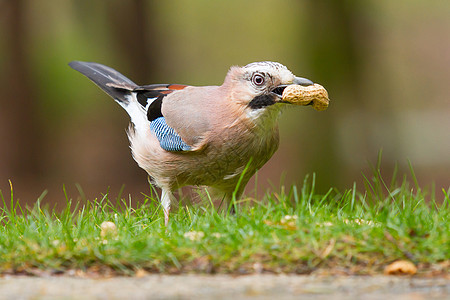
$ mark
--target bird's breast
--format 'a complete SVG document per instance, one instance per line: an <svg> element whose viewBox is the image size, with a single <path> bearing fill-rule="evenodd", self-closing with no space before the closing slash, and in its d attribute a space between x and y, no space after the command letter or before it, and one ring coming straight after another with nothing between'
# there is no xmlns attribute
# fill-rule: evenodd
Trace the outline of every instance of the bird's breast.
<svg viewBox="0 0 450 300"><path fill-rule="evenodd" d="M189 172L188 184L197 185L207 185L211 186L232 185L239 180L241 173L245 170L248 179L269 160L278 148L279 141L278 128L274 127L266 131L252 130L244 126L235 126L223 131L210 141L203 151L202 155L194 156L195 172L192 167Z"/></svg>

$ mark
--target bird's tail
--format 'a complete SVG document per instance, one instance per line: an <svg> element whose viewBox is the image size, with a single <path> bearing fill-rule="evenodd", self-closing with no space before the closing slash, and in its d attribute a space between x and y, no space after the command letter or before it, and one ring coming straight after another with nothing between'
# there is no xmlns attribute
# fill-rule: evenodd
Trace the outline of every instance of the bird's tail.
<svg viewBox="0 0 450 300"><path fill-rule="evenodd" d="M90 62L73 61L69 63L70 67L78 71L87 77L91 80L104 91L119 103L123 106L127 104L130 98L128 97L133 90L138 87L135 83L120 73L113 69L109 67L105 66L101 64Z"/></svg>
<svg viewBox="0 0 450 300"><path fill-rule="evenodd" d="M149 128L149 123L147 118L147 114L142 105L138 103L136 89L139 89L139 86L123 75L112 68L96 63L91 62L71 61L68 66L80 72L91 80L104 91L109 95L120 105L127 111L134 126L130 132L133 133L144 134L144 135L148 134Z"/></svg>

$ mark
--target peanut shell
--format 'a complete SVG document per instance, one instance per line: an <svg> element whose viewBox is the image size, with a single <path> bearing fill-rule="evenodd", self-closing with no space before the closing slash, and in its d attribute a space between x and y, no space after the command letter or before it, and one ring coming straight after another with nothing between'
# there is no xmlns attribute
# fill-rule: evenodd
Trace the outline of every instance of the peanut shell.
<svg viewBox="0 0 450 300"><path fill-rule="evenodd" d="M318 84L314 84L309 86L294 85L290 85L285 88L282 95L282 100L289 103L297 105L311 105L318 111L326 110L329 104L329 99L328 94L324 87Z"/></svg>

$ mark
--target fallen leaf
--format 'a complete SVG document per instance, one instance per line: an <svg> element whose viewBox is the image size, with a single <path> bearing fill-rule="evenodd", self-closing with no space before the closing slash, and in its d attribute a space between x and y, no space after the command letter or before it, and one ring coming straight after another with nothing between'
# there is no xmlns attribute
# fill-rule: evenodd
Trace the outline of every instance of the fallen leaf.
<svg viewBox="0 0 450 300"><path fill-rule="evenodd" d="M417 269L416 267L412 262L404 260L398 260L400 261L396 261L385 267L384 272L387 275L413 275L417 273Z"/></svg>
<svg viewBox="0 0 450 300"><path fill-rule="evenodd" d="M327 257L331 253L334 248L336 241L335 239L331 239L328 245L322 252L320 255L321 258L323 259Z"/></svg>
<svg viewBox="0 0 450 300"><path fill-rule="evenodd" d="M147 276L149 273L143 269L139 268L140 269L136 270L135 274L134 274L136 278L141 278Z"/></svg>

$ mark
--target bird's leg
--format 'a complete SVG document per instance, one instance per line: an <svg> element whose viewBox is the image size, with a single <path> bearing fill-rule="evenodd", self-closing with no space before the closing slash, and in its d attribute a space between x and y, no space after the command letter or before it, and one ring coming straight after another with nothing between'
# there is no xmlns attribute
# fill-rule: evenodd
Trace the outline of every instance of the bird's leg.
<svg viewBox="0 0 450 300"><path fill-rule="evenodd" d="M172 193L170 190L162 188L161 204L163 208L164 212L164 214L165 226L167 227L168 226L170 207L172 195Z"/></svg>
<svg viewBox="0 0 450 300"><path fill-rule="evenodd" d="M229 202L229 205L231 205L231 208L229 210L231 215L235 215L236 214L235 205L231 202Z"/></svg>
<svg viewBox="0 0 450 300"><path fill-rule="evenodd" d="M236 187L234 190L231 190L227 192L225 192L225 196L228 201L227 201L229 206L228 210L232 215L236 215L237 211L236 212L237 206L236 201L238 201L241 197L244 191L246 185L248 181L248 179L244 179L241 183L241 185Z"/></svg>
<svg viewBox="0 0 450 300"><path fill-rule="evenodd" d="M225 194L225 197L227 205L227 210L231 215L235 215L236 213L236 205L235 201L240 198L240 193L238 193L238 195L234 195L235 194L233 193L227 193L229 194ZM235 196L233 198L233 195Z"/></svg>

